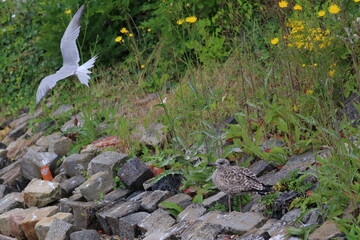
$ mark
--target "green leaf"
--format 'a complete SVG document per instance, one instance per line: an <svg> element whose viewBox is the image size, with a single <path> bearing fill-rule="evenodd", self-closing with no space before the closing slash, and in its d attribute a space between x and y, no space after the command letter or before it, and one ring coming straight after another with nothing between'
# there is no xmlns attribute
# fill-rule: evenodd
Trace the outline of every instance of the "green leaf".
<svg viewBox="0 0 360 240"><path fill-rule="evenodd" d="M184 209L177 204L176 203L168 202L161 202L160 205L161 205L167 209L171 209L175 210L179 213L183 211Z"/></svg>
<svg viewBox="0 0 360 240"><path fill-rule="evenodd" d="M195 203L199 203L200 205L203 201L203 195L201 193L197 193L197 195L193 198L192 202Z"/></svg>

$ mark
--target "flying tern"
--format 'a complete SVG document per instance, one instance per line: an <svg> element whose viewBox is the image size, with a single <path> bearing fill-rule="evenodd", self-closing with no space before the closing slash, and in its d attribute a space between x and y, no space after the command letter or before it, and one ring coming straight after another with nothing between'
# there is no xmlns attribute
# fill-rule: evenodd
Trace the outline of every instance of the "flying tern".
<svg viewBox="0 0 360 240"><path fill-rule="evenodd" d="M79 53L77 48L76 41L79 35L80 29L80 20L85 8L83 4L75 14L67 27L63 36L61 40L60 47L63 59L63 66L54 74L50 75L46 77L41 81L37 91L36 100L36 105L45 97L49 90L53 88L56 84L59 81L73 75L76 75L81 83L89 87L88 83L90 78L89 74L92 72L88 70L93 67L97 56L93 57L82 65L80 67L78 63L80 60Z"/></svg>

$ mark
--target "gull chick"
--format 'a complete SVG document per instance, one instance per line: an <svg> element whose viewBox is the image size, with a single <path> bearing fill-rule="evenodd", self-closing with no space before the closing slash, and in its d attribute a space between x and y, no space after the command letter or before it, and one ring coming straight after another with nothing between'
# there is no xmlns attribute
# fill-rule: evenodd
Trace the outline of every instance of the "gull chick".
<svg viewBox="0 0 360 240"><path fill-rule="evenodd" d="M43 79L42 80L38 88L36 98L36 102L37 104L45 97L49 90L55 86L58 81L73 75L76 75L81 83L88 86L88 81L90 78L89 74L91 73L88 69L93 68L97 56L93 57L82 65L80 67L78 63L79 63L80 59L79 54L76 44L76 39L78 38L80 30L80 20L85 8L83 4L75 14L67 27L63 36L61 40L60 47L63 59L63 66L54 74L48 76Z"/></svg>
<svg viewBox="0 0 360 240"><path fill-rule="evenodd" d="M231 211L231 204L230 195L240 195L253 192L256 192L260 194L264 194L272 190L272 187L263 184L258 180L256 176L253 172L246 168L234 166L230 166L230 162L225 159L219 159L213 164L207 164L210 166L216 166L217 169L213 172L212 179L215 185L222 191L228 195L229 207L229 211Z"/></svg>

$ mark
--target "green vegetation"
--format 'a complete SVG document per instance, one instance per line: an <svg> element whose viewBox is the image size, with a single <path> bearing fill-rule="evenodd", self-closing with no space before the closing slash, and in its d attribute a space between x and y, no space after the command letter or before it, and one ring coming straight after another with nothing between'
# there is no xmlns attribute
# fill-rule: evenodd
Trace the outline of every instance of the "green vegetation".
<svg viewBox="0 0 360 240"><path fill-rule="evenodd" d="M78 42L82 60L96 54L100 56L93 71L89 90L73 78L60 82L48 96L53 106L48 108L42 103L45 115L32 123L55 121L55 126L50 131L58 130L71 114L82 112L85 125L72 130L79 133L71 152L78 152L82 147L103 135L112 135L124 140L121 151L138 156L163 170L159 177L179 173L184 177L182 189L196 197L196 203L216 189L211 181L212 169L205 166L219 157L226 157L247 166L252 162L261 159L281 168L290 156L312 150L331 149L331 157L318 158L313 173L320 181L315 191L293 204L306 210L309 206L319 208L327 218L338 223L349 239L360 235L360 216L352 213L359 204L360 186L358 135L360 131L342 110L348 97L359 92L360 80L359 58L360 54L359 40L360 32L359 12L360 4L358 0L340 1L286 1L232 0L127 1L119 0L100 1L90 0L83 1L69 0L58 2L43 0L31 1L6 1L0 3L0 46L2 50L0 57L0 117L15 116L19 110L27 105L32 113L35 108L35 92L42 78L54 72L61 64L59 41L71 16L84 1L87 5ZM146 125L152 122L160 122L168 127L169 140L163 146L153 149L140 145L133 140L130 130L141 124ZM74 109L64 117L50 117L59 105L74 103ZM300 191L306 189L294 175L286 189ZM234 116L237 122L225 129L224 119ZM283 144L262 147L263 141L278 140ZM350 213L346 218L342 215L346 207ZM144 101L152 92L156 97ZM105 128L99 130L100 123L106 123ZM307 236L307 229L297 234ZM360 106L353 101L353 106L359 110ZM227 147L223 147L223 140L227 140ZM269 196L268 202L275 200Z"/></svg>

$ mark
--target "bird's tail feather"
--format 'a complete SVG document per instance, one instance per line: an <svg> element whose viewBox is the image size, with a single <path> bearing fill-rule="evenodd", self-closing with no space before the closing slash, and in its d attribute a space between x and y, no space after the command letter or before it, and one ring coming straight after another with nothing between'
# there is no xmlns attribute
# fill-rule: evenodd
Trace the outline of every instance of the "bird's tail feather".
<svg viewBox="0 0 360 240"><path fill-rule="evenodd" d="M260 191L257 192L261 195L264 195L268 193L269 192L270 192L274 191L273 187L269 185L263 185L264 187L264 189Z"/></svg>
<svg viewBox="0 0 360 240"><path fill-rule="evenodd" d="M89 73L90 75L91 71L87 70L93 67L96 59L97 59L97 55L96 55L82 65L78 67L75 73L81 83L87 85L88 87L88 81L90 78Z"/></svg>

